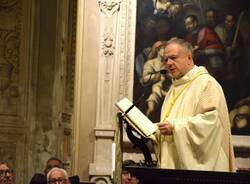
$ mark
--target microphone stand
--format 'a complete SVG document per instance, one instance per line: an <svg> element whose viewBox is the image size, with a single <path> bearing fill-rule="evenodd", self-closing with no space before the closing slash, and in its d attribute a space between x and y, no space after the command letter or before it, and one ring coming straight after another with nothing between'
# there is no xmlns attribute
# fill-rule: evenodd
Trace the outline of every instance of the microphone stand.
<svg viewBox="0 0 250 184"><path fill-rule="evenodd" d="M145 164L144 162L143 166L151 167L155 167L156 165L156 164L152 159L151 153L146 144L146 143L149 139L143 137L139 138L133 134L133 131L135 131L132 126L130 126L125 117L129 112L145 98L145 95L151 85L148 85L145 89L140 97L123 113L118 113L119 121L122 124L126 124L126 132L128 137L135 147L137 147L141 150L143 154L145 159ZM159 73L164 74L166 74L166 70L162 70L155 72L151 73L147 82L149 82L151 79L153 74ZM120 130L122 132L123 132L122 127L121 125ZM121 132L121 138L123 134ZM123 154L123 149L121 149L122 151Z"/></svg>
<svg viewBox="0 0 250 184"><path fill-rule="evenodd" d="M148 87L152 86L149 84L148 84L140 97L126 110L123 114L124 117L132 108L140 103L144 98L147 91L149 91ZM155 74L159 73L163 75L165 75L167 71L164 69L151 73L150 74L149 78L146 83L150 82L151 79L153 74Z"/></svg>

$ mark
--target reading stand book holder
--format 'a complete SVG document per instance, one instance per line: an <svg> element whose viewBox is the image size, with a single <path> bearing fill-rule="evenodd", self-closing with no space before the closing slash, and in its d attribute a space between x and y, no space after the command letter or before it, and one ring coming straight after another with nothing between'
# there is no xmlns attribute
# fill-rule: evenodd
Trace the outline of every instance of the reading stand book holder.
<svg viewBox="0 0 250 184"><path fill-rule="evenodd" d="M142 152L145 160L144 163L141 164L141 166L146 167L156 167L156 162L152 160L151 152L146 144L149 139L142 136L140 136L140 138L133 133L136 132L139 134L134 128L130 125L125 117L126 114L124 113L118 112L117 116L118 116L120 126L121 136L121 144L123 140L122 138L123 136L123 127L125 127L126 133L129 139L134 145L135 147L139 148ZM122 151L123 153L123 150Z"/></svg>

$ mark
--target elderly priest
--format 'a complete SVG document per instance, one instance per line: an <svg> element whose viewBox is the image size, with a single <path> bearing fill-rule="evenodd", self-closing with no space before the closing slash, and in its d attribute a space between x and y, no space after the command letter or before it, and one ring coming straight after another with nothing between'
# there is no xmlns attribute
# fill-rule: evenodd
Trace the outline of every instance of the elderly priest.
<svg viewBox="0 0 250 184"><path fill-rule="evenodd" d="M172 77L172 85L166 96L162 107L161 120L158 124L158 129L154 136L155 149L158 160L159 168L215 171L226 171L235 172L235 161L231 137L230 125L228 111L223 91L219 84L207 71L204 67L194 65L192 50L192 46L187 42L178 38L173 38L166 43L164 53L166 69Z"/></svg>

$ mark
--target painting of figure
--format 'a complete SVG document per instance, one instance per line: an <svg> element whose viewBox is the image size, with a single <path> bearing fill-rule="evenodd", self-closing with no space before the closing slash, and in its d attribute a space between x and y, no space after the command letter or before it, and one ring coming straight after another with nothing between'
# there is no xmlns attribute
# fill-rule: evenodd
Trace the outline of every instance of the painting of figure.
<svg viewBox="0 0 250 184"><path fill-rule="evenodd" d="M165 69L163 54L164 42L173 37L178 37L184 39L192 44L195 64L205 66L211 75L213 75L221 85L224 91L228 107L230 113L232 132L235 135L250 135L250 87L250 20L250 11L246 1L242 0L144 0L137 0L136 36L134 75L134 83L133 100L140 109L154 122L159 122L161 108L164 97L171 83L171 78Z"/></svg>

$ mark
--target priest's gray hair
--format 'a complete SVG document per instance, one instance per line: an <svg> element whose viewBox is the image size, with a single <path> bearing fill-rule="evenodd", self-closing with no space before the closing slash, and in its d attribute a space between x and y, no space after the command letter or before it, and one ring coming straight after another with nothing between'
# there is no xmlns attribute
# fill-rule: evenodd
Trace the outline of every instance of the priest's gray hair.
<svg viewBox="0 0 250 184"><path fill-rule="evenodd" d="M165 43L165 46L167 46L174 43L179 45L184 48L184 49L192 54L193 57L193 48L191 44L183 39L175 37L172 38Z"/></svg>
<svg viewBox="0 0 250 184"><path fill-rule="evenodd" d="M58 171L63 173L66 180L67 178L68 180L68 175L66 171L67 170L65 170L61 168L55 167L53 168L48 172L47 177L47 181L49 181L50 176L53 172Z"/></svg>

